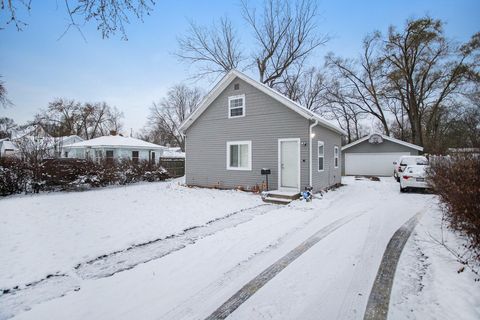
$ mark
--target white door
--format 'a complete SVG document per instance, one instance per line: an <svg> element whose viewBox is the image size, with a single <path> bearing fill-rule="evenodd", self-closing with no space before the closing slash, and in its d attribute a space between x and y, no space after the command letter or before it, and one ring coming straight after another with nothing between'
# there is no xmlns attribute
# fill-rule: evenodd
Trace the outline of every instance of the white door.
<svg viewBox="0 0 480 320"><path fill-rule="evenodd" d="M300 158L300 143L299 139L279 139L279 188L286 189L299 189L299 172L300 166L299 167Z"/></svg>
<svg viewBox="0 0 480 320"><path fill-rule="evenodd" d="M393 162L399 159L403 155L409 155L409 152L401 152L397 153L345 153L345 175L363 175L386 176L392 176L394 168Z"/></svg>

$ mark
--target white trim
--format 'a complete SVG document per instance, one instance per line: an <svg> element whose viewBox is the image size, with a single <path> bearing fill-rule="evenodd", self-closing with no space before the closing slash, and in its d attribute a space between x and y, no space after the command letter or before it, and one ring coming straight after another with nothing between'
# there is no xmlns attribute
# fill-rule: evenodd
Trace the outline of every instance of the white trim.
<svg viewBox="0 0 480 320"><path fill-rule="evenodd" d="M301 173L301 153L300 155L301 148L301 142L300 138L282 138L278 139L278 189L281 190L295 190L300 191L301 181L300 177ZM293 141L297 142L298 148L298 161L297 184L298 188L294 188L282 187L281 178L281 142L285 142L287 141Z"/></svg>
<svg viewBox="0 0 480 320"><path fill-rule="evenodd" d="M340 156L340 151L338 146L336 144L334 147L334 167L335 169L339 168ZM335 161L336 160L338 161Z"/></svg>
<svg viewBox="0 0 480 320"><path fill-rule="evenodd" d="M318 124L318 120L315 120L315 122L309 126L309 186L312 187L313 187L313 136L314 138L313 128Z"/></svg>
<svg viewBox="0 0 480 320"><path fill-rule="evenodd" d="M229 96L228 99L228 119L237 118L245 117L246 113L245 99L245 94L241 94L243 95ZM232 116L231 115L231 108L230 104L232 100L236 100L237 99L242 99L242 107L235 107L234 109L242 108L242 115Z"/></svg>
<svg viewBox="0 0 480 320"><path fill-rule="evenodd" d="M247 140L249 141L227 141L226 144L226 168L227 170L246 171L251 171L252 169L252 144L251 140ZM230 146L233 145L248 145L248 163L247 167L231 167L230 164Z"/></svg>
<svg viewBox="0 0 480 320"><path fill-rule="evenodd" d="M186 130L205 110L227 87L237 77L278 101L282 104L296 112L307 119L316 120L323 126L341 135L346 135L346 132L321 117L317 114L311 111L281 94L273 89L255 80L236 70L232 70L224 76L204 98L200 103L197 109L189 115L187 119L182 123L179 129L184 134Z"/></svg>
<svg viewBox="0 0 480 320"><path fill-rule="evenodd" d="M317 141L317 171L320 172L324 172L325 170L325 145L324 141L319 141L321 140ZM323 161L322 170L319 169L319 159L320 157L319 148L321 144L323 147L323 152L322 157Z"/></svg>
<svg viewBox="0 0 480 320"><path fill-rule="evenodd" d="M342 151L354 146L367 140L373 135L378 135L382 137L383 139L402 145L419 151L423 151L423 147L413 144L397 139L381 134L375 133L366 136L358 140L346 145L342 147Z"/></svg>

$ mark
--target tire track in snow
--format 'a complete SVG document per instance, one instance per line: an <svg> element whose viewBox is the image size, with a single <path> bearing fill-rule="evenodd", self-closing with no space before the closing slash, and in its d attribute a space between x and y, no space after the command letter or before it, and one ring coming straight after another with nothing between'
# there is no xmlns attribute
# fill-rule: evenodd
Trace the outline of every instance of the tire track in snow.
<svg viewBox="0 0 480 320"><path fill-rule="evenodd" d="M424 211L422 210L411 218L398 229L391 238L384 252L380 266L378 270L377 275L370 294L364 316L364 320L383 320L387 319L391 291L397 265L404 247L406 243Z"/></svg>
<svg viewBox="0 0 480 320"><path fill-rule="evenodd" d="M179 233L132 246L126 249L110 253L79 264L71 272L53 274L34 282L0 290L0 319L8 319L22 310L29 310L33 305L63 296L69 292L81 290L80 281L84 279L97 279L111 276L119 272L131 269L140 264L163 257L196 242L201 239L212 235L222 230L235 227L240 224L250 221L256 216L262 215L284 207L271 204L261 204L256 206L243 209L230 213L224 216L207 222L203 225L190 227Z"/></svg>
<svg viewBox="0 0 480 320"><path fill-rule="evenodd" d="M225 319L241 305L290 264L298 258L304 253L324 238L339 228L363 214L358 214L338 219L321 229L298 246L273 264L264 270L252 280L246 284L230 298L210 315L205 320L214 320Z"/></svg>

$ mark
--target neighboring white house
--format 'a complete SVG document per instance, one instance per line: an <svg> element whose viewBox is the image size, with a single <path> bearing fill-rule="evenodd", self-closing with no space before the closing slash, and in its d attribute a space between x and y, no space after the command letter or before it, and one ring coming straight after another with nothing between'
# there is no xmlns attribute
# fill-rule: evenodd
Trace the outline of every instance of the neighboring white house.
<svg viewBox="0 0 480 320"><path fill-rule="evenodd" d="M63 146L63 150L62 157L67 158L72 158L89 159L97 161L103 159L130 159L134 161L144 160L148 160L155 163L162 155L165 147L134 138L130 137L126 137L119 135L111 135L109 136L104 136Z"/></svg>
<svg viewBox="0 0 480 320"><path fill-rule="evenodd" d="M52 143L53 141L53 146L52 146L54 154L57 157L62 157L64 150L63 151L64 146L69 145L83 141L85 140L77 135L70 135L68 136L54 137Z"/></svg>
<svg viewBox="0 0 480 320"><path fill-rule="evenodd" d="M8 139L0 139L0 157L13 156L17 155L19 151L18 147L11 141L7 138Z"/></svg>
<svg viewBox="0 0 480 320"><path fill-rule="evenodd" d="M165 158L185 158L185 152L182 152L181 148L179 147L166 147L163 153L162 157Z"/></svg>

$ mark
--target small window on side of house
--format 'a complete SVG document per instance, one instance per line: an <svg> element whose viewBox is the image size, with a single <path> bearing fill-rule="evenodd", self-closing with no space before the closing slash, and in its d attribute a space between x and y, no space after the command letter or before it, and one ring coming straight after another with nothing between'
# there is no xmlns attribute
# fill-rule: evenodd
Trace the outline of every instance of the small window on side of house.
<svg viewBox="0 0 480 320"><path fill-rule="evenodd" d="M338 146L334 146L334 167L337 168L338 168L339 164L339 148Z"/></svg>
<svg viewBox="0 0 480 320"><path fill-rule="evenodd" d="M324 171L324 142L322 141L318 141L318 170L319 172Z"/></svg>
<svg viewBox="0 0 480 320"><path fill-rule="evenodd" d="M237 82L235 85L234 83L234 90L239 90L240 86Z"/></svg>
<svg viewBox="0 0 480 320"><path fill-rule="evenodd" d="M107 162L113 162L114 158L114 154L113 150L106 150L106 158Z"/></svg>
<svg viewBox="0 0 480 320"><path fill-rule="evenodd" d="M228 98L228 118L234 118L241 117L245 116L245 95L241 95L237 96L232 96Z"/></svg>
<svg viewBox="0 0 480 320"><path fill-rule="evenodd" d="M139 159L139 151L132 151L132 160L134 163L138 163Z"/></svg>

